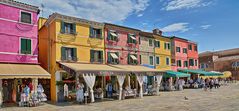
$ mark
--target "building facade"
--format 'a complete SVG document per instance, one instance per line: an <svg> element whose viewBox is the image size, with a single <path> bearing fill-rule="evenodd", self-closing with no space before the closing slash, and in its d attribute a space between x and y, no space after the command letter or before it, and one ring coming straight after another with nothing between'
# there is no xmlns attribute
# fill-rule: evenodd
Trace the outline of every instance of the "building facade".
<svg viewBox="0 0 239 111"><path fill-rule="evenodd" d="M189 65L188 60L187 51L188 53L188 40L176 37L172 37L171 39L172 49L171 51L172 55L172 70L177 71L177 69L181 69L188 68Z"/></svg>
<svg viewBox="0 0 239 111"><path fill-rule="evenodd" d="M65 71L60 68L61 63L67 62L72 63L84 63L101 64L105 63L104 44L104 24L96 22L69 16L64 15L56 13L53 13L47 20L44 25L39 31L39 50L40 56L39 58L42 63L42 67L46 69L52 74L51 83L51 95L52 101L57 101L57 95L59 91L56 85L56 81L64 81L62 82L70 81L74 80L69 80L62 77L64 74L70 72ZM71 84L67 83L70 87Z"/></svg>
<svg viewBox="0 0 239 111"><path fill-rule="evenodd" d="M140 58L139 47L139 30L127 27L111 24L106 23L105 26L105 49L106 63L109 64L113 64L132 65L139 65Z"/></svg>
<svg viewBox="0 0 239 111"><path fill-rule="evenodd" d="M204 52L199 54L199 58L200 68L201 69L208 71L221 71L219 72L229 71L233 74L232 75L233 78L238 80L239 78L239 48L237 48L233 49L225 50L212 52L210 51Z"/></svg>
<svg viewBox="0 0 239 111"><path fill-rule="evenodd" d="M139 55L140 60L140 64L147 67L151 68L155 68L155 51L154 53L155 43L154 45L155 40L152 33L144 32L140 32L139 45L140 57Z"/></svg>
<svg viewBox="0 0 239 111"><path fill-rule="evenodd" d="M25 86L31 87L30 92L36 92L38 82L42 84L46 91L44 92L48 95L49 91L47 86L44 86L50 81L43 79L46 78L50 79L50 75L44 69L39 66L38 57L38 15L39 11L38 7L11 0L1 0L0 3L0 43L0 85L1 93L4 98L1 98L3 103L8 102L20 103L21 99L19 95L21 95L21 87L28 88Z"/></svg>
<svg viewBox="0 0 239 111"><path fill-rule="evenodd" d="M154 45L155 43L155 68L161 71L171 70L171 42L170 38L163 36L162 37L162 32L160 30L156 29L154 30L153 31L153 32L155 40Z"/></svg>
<svg viewBox="0 0 239 111"><path fill-rule="evenodd" d="M199 66L198 62L199 64L198 59L198 50L197 43L190 41L188 41L188 49L187 53L188 61L188 69L196 69L200 68L197 66Z"/></svg>

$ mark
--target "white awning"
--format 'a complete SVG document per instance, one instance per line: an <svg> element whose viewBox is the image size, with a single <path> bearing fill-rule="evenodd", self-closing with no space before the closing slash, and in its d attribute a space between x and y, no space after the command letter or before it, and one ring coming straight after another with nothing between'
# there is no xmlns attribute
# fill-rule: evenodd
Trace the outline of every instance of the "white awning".
<svg viewBox="0 0 239 111"><path fill-rule="evenodd" d="M136 37L134 35L130 35L131 38L135 40L136 40Z"/></svg>
<svg viewBox="0 0 239 111"><path fill-rule="evenodd" d="M110 54L114 59L118 59L118 56L114 53L110 53Z"/></svg>
<svg viewBox="0 0 239 111"><path fill-rule="evenodd" d="M138 59L134 56L136 55L130 55L130 56L133 60L137 60Z"/></svg>
<svg viewBox="0 0 239 111"><path fill-rule="evenodd" d="M110 33L112 36L117 37L117 34L114 32L110 32Z"/></svg>

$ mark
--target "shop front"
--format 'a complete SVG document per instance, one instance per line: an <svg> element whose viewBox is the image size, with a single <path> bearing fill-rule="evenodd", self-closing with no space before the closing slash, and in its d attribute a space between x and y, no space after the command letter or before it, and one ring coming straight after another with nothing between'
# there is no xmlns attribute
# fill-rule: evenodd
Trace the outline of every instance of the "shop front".
<svg viewBox="0 0 239 111"><path fill-rule="evenodd" d="M59 77L56 79L56 83L60 83L57 86L57 90L58 102L63 102L63 101L67 102L72 101L72 102L76 101L81 103L89 101L92 102L105 100L112 99L112 100L116 99L121 100L127 98L143 97L143 81L145 76L148 76L148 74L155 75L157 82L156 82L158 87L162 78L162 74L157 71L157 70L144 67L145 66L117 65L113 65L91 64L69 63L59 63L62 70L58 72ZM67 82L65 78L72 78Z"/></svg>
<svg viewBox="0 0 239 111"><path fill-rule="evenodd" d="M44 80L50 79L51 75L38 65L17 64L0 64L0 85L2 97L0 101L1 101L1 106L3 102L3 104L12 103L16 103L19 105L24 102L26 106L29 106L30 104L30 99L31 101L33 96L35 93L37 97L37 95L38 89L42 89L43 92L44 86L44 82L42 85L39 81L39 80L43 81Z"/></svg>

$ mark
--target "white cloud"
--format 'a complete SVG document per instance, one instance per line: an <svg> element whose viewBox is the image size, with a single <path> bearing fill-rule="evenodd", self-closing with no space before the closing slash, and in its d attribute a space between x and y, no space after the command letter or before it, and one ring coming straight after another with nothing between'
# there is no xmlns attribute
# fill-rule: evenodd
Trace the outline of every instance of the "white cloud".
<svg viewBox="0 0 239 111"><path fill-rule="evenodd" d="M45 17L55 12L68 15L73 16L79 17L87 19L94 20L101 22L116 22L125 20L129 15L134 14L140 15L149 5L149 0L17 0L19 1L30 4L35 5L40 7L42 3L44 6L43 13Z"/></svg>
<svg viewBox="0 0 239 111"><path fill-rule="evenodd" d="M139 17L143 16L143 14L138 14L137 17Z"/></svg>
<svg viewBox="0 0 239 111"><path fill-rule="evenodd" d="M185 32L189 30L190 28L188 26L189 23L175 23L170 25L169 25L163 28L160 29L164 32Z"/></svg>
<svg viewBox="0 0 239 111"><path fill-rule="evenodd" d="M203 26L199 26L203 29L207 29L212 26L210 25L201 25Z"/></svg>
<svg viewBox="0 0 239 111"><path fill-rule="evenodd" d="M186 9L201 7L204 7L210 5L212 2L213 1L209 2L205 2L202 0L172 0L168 2L167 2L165 7L161 9L169 11L173 10Z"/></svg>

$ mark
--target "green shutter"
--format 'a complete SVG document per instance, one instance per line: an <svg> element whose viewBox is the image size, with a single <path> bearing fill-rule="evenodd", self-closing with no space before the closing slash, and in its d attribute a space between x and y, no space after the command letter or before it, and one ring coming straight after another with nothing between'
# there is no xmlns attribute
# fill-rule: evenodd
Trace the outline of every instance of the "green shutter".
<svg viewBox="0 0 239 111"><path fill-rule="evenodd" d="M73 52L73 60L76 61L77 61L77 48L72 48Z"/></svg>
<svg viewBox="0 0 239 111"><path fill-rule="evenodd" d="M100 57L99 62L103 62L103 51L99 51L99 55Z"/></svg>
<svg viewBox="0 0 239 111"><path fill-rule="evenodd" d="M90 34L90 38L93 38L93 28L91 26L89 29Z"/></svg>
<svg viewBox="0 0 239 111"><path fill-rule="evenodd" d="M127 34L127 43L130 43L130 34Z"/></svg>
<svg viewBox="0 0 239 111"><path fill-rule="evenodd" d="M90 61L93 62L94 60L94 50L90 50Z"/></svg>
<svg viewBox="0 0 239 111"><path fill-rule="evenodd" d="M26 39L21 39L21 53L24 54L26 53L27 49L26 50L27 46L27 42Z"/></svg>
<svg viewBox="0 0 239 111"><path fill-rule="evenodd" d="M102 29L100 29L100 39L103 39L103 36Z"/></svg>
<svg viewBox="0 0 239 111"><path fill-rule="evenodd" d="M110 36L110 30L108 30L107 35L107 40L111 40L110 38L111 34Z"/></svg>
<svg viewBox="0 0 239 111"><path fill-rule="evenodd" d="M65 33L65 25L64 21L61 21L61 33Z"/></svg>
<svg viewBox="0 0 239 111"><path fill-rule="evenodd" d="M71 24L73 25L73 34L76 34L76 24L75 23Z"/></svg>
<svg viewBox="0 0 239 111"><path fill-rule="evenodd" d="M66 60L66 50L65 52L66 48L65 47L61 47L61 60Z"/></svg>
<svg viewBox="0 0 239 111"><path fill-rule="evenodd" d="M25 53L30 54L31 54L31 40L30 39L26 39L26 45L27 45L26 50L27 52Z"/></svg>
<svg viewBox="0 0 239 111"><path fill-rule="evenodd" d="M130 63L130 55L129 53L127 58L129 58L127 60L129 65Z"/></svg>
<svg viewBox="0 0 239 111"><path fill-rule="evenodd" d="M168 48L167 47L167 44L165 42L164 44L164 49Z"/></svg>
<svg viewBox="0 0 239 111"><path fill-rule="evenodd" d="M107 62L110 63L111 63L111 59L110 52L107 52Z"/></svg>
<svg viewBox="0 0 239 111"><path fill-rule="evenodd" d="M160 47L160 41L158 41L158 47Z"/></svg>

